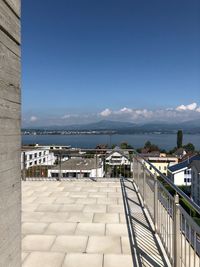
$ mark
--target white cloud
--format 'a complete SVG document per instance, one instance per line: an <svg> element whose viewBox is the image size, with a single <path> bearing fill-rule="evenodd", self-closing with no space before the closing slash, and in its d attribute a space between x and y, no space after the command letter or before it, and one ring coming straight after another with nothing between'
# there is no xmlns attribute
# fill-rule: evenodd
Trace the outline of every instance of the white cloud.
<svg viewBox="0 0 200 267"><path fill-rule="evenodd" d="M124 113L128 114L133 112L133 110L129 108L125 107L121 109L117 112L115 113L124 114Z"/></svg>
<svg viewBox="0 0 200 267"><path fill-rule="evenodd" d="M186 121L194 118L194 119L198 117L200 112L200 106L197 105L197 103L190 103L192 104L184 105L180 105L174 108L159 109L155 110L145 109L136 109L125 107L118 110L112 110L108 108L107 108L100 113L99 114L103 117L108 117L111 119L118 120L135 121L133 122L139 121L137 122L156 121L167 121L171 120L175 122L177 119L181 121Z"/></svg>
<svg viewBox="0 0 200 267"><path fill-rule="evenodd" d="M113 112L109 109L107 108L101 112L100 113L101 116L106 117L110 116L112 113Z"/></svg>
<svg viewBox="0 0 200 267"><path fill-rule="evenodd" d="M62 117L60 118L65 120L66 119L77 118L81 116L77 114L66 114L62 116ZM84 115L83 114L83 116L84 116Z"/></svg>
<svg viewBox="0 0 200 267"><path fill-rule="evenodd" d="M186 110L192 111L196 111L194 110L198 109L197 103L191 103L193 104L185 105L181 105L176 108L177 111L188 111Z"/></svg>
<svg viewBox="0 0 200 267"><path fill-rule="evenodd" d="M31 116L30 118L30 122L35 122L39 119L35 116Z"/></svg>
<svg viewBox="0 0 200 267"><path fill-rule="evenodd" d="M72 113L67 113L63 115L50 117L42 117L38 118L37 116L33 115L27 115L27 117L23 118L23 125L29 125L30 123L35 124L40 123L40 125L62 125L81 124L94 122L100 119L104 118L117 121L126 121L140 123L152 122L154 121L178 122L176 121L183 122L200 118L200 106L195 102L187 105L182 104L176 107L172 107L156 109L139 109L127 107L124 107L114 110L110 108L106 108L99 113L93 112L95 113L76 113L78 114Z"/></svg>

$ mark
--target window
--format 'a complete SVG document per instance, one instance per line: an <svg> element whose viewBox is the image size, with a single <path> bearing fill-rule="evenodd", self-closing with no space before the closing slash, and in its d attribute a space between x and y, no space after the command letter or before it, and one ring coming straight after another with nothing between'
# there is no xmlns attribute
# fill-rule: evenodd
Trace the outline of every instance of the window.
<svg viewBox="0 0 200 267"><path fill-rule="evenodd" d="M30 161L31 160L33 155L31 153L29 156Z"/></svg>
<svg viewBox="0 0 200 267"><path fill-rule="evenodd" d="M35 152L34 157L37 157L37 153L36 154Z"/></svg>
<svg viewBox="0 0 200 267"><path fill-rule="evenodd" d="M37 161L38 160L34 161L34 164L37 165Z"/></svg>
<svg viewBox="0 0 200 267"><path fill-rule="evenodd" d="M53 173L51 174L53 178L56 177L54 178L58 177L58 173Z"/></svg>
<svg viewBox="0 0 200 267"><path fill-rule="evenodd" d="M39 152L39 157L41 157L42 153L43 152Z"/></svg>
<svg viewBox="0 0 200 267"><path fill-rule="evenodd" d="M44 159L43 157L43 164L46 160L45 157Z"/></svg>

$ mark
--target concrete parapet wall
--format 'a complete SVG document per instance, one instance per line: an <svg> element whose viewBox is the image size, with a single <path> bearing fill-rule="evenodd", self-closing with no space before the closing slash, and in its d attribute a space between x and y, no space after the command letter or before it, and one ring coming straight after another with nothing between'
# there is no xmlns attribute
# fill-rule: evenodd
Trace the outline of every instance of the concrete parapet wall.
<svg viewBox="0 0 200 267"><path fill-rule="evenodd" d="M21 207L20 157L21 143L21 123L20 116L21 104L20 81L21 74L20 61L20 0L0 0L0 267L21 267L21 217L20 213Z"/></svg>

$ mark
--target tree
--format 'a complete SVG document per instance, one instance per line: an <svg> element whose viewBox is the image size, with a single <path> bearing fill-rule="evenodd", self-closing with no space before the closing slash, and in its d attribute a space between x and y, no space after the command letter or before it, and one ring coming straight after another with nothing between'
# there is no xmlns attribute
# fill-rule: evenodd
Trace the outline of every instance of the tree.
<svg viewBox="0 0 200 267"><path fill-rule="evenodd" d="M126 142L123 142L120 144L120 148L123 149L133 149L133 147Z"/></svg>
<svg viewBox="0 0 200 267"><path fill-rule="evenodd" d="M149 141L147 141L144 146L144 148L148 150L148 152L159 151L160 151L159 147L157 145L153 144Z"/></svg>
<svg viewBox="0 0 200 267"><path fill-rule="evenodd" d="M188 152L194 152L195 150L195 146L191 143L187 143L189 144L184 145L184 149Z"/></svg>
<svg viewBox="0 0 200 267"><path fill-rule="evenodd" d="M150 148L152 144L151 143L150 141L147 141L144 146L144 148Z"/></svg>
<svg viewBox="0 0 200 267"><path fill-rule="evenodd" d="M183 134L182 130L178 130L177 135L177 148L181 148L183 143Z"/></svg>

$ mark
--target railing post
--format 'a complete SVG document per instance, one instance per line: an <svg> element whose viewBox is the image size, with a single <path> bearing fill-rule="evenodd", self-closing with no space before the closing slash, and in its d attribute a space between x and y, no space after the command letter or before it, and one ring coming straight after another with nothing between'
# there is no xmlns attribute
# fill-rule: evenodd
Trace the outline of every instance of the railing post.
<svg viewBox="0 0 200 267"><path fill-rule="evenodd" d="M97 164L98 166L98 162L97 151L95 152L96 154L95 153L96 165L96 179L98 175L98 173L97 166L98 168Z"/></svg>
<svg viewBox="0 0 200 267"><path fill-rule="evenodd" d="M155 232L157 232L158 220L158 186L157 175L158 174L154 173L154 220L155 228Z"/></svg>
<svg viewBox="0 0 200 267"><path fill-rule="evenodd" d="M146 178L145 165L143 165L143 207L145 207L146 202L145 204L146 194L146 185L145 187L146 183Z"/></svg>
<svg viewBox="0 0 200 267"><path fill-rule="evenodd" d="M60 181L61 179L62 174L61 170L61 166L62 158L61 151L59 154L59 161L58 159L59 163L58 161L59 167L59 172L58 179L56 180Z"/></svg>
<svg viewBox="0 0 200 267"><path fill-rule="evenodd" d="M22 159L22 180L25 181L26 181L26 157L25 152L23 152Z"/></svg>
<svg viewBox="0 0 200 267"><path fill-rule="evenodd" d="M173 266L176 267L180 267L180 217L179 200L179 196L177 193L174 197L174 211L173 218L174 216L173 227L173 233L174 241L173 239L174 247L174 262Z"/></svg>

